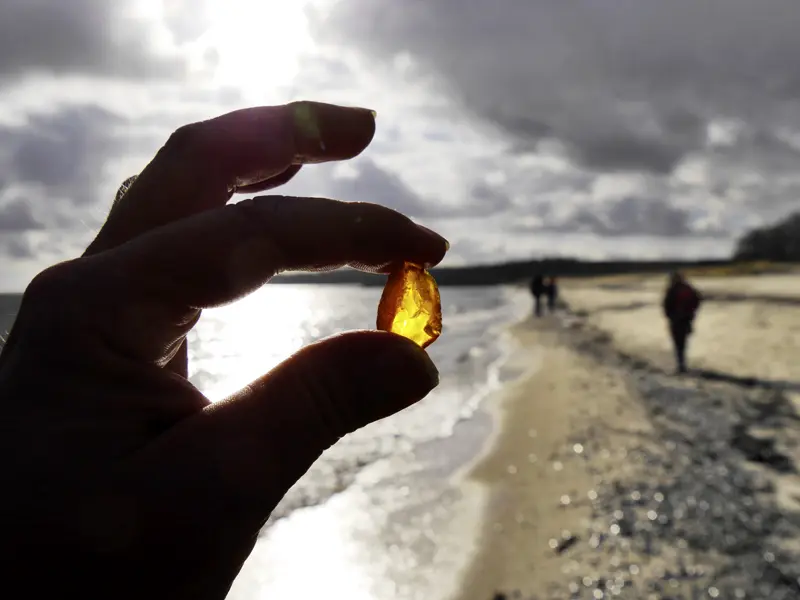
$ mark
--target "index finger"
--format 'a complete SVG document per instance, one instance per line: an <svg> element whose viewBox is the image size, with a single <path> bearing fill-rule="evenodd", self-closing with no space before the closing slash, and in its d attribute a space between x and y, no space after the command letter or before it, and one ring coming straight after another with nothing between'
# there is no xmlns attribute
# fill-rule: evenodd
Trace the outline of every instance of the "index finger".
<svg viewBox="0 0 800 600"><path fill-rule="evenodd" d="M274 178L293 174L298 165L350 159L358 155L369 145L375 133L375 112L367 109L303 101L283 105L242 109L208 120L184 126L176 131L113 207L106 222L86 253L91 254L119 245L149 230L203 211L224 205L238 188L246 188L249 193Z"/></svg>
<svg viewBox="0 0 800 600"><path fill-rule="evenodd" d="M104 262L109 285L129 299L148 294L157 298L160 304L188 308L205 308L229 302L248 294L278 273L296 270L326 270L347 266L370 272L387 273L393 265L406 261L432 266L440 262L449 248L448 242L441 236L391 209L376 204L343 202L324 198L263 196L224 207L150 233L107 254Z"/></svg>

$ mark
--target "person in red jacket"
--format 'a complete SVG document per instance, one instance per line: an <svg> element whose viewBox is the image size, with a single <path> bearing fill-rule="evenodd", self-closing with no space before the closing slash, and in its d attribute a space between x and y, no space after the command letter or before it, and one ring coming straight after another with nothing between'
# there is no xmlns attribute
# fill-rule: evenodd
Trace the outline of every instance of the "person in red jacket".
<svg viewBox="0 0 800 600"><path fill-rule="evenodd" d="M670 282L663 301L663 310L668 321L678 366L678 372L685 373L686 369L685 353L687 341L693 330L693 323L698 309L702 301L701 294L687 282L681 273L675 272L670 275Z"/></svg>

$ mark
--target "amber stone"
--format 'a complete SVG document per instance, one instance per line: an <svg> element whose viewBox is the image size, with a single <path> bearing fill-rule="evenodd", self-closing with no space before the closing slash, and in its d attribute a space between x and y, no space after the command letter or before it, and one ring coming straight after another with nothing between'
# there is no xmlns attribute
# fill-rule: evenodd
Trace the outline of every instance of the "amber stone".
<svg viewBox="0 0 800 600"><path fill-rule="evenodd" d="M434 342L442 332L442 318L440 297L436 281L428 271L417 265L405 262L402 267L389 275L378 307L377 322L378 329L392 332L404 336L424 348Z"/></svg>

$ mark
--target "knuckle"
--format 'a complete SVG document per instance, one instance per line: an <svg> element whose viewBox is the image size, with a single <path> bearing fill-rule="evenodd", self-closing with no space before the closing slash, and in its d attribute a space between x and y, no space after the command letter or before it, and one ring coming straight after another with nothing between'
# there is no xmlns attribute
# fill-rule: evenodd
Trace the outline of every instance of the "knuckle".
<svg viewBox="0 0 800 600"><path fill-rule="evenodd" d="M184 125L175 130L170 136L165 144L164 149L170 154L182 154L196 151L203 146L205 137L204 133L205 129L203 121Z"/></svg>
<svg viewBox="0 0 800 600"><path fill-rule="evenodd" d="M280 270L291 268L299 257L293 244L292 236L287 235L288 228L294 220L292 199L282 196L260 196L231 205L231 210L236 211L242 223L242 231L247 232L249 239L253 240L263 250L259 253L266 256L270 262Z"/></svg>
<svg viewBox="0 0 800 600"><path fill-rule="evenodd" d="M57 298L70 289L74 280L74 267L75 261L67 261L49 267L38 274L33 278L27 287L24 294L24 298L30 300L37 300L41 298L48 299Z"/></svg>
<svg viewBox="0 0 800 600"><path fill-rule="evenodd" d="M288 225L293 220L291 212L293 210L291 199L279 196L261 196L225 206L228 211L235 215L238 221L238 228L245 237L267 240L274 245L282 237Z"/></svg>
<svg viewBox="0 0 800 600"><path fill-rule="evenodd" d="M136 174L129 177L124 180L120 185L116 193L112 206L117 205L128 192L131 187L138 177L140 175Z"/></svg>
<svg viewBox="0 0 800 600"><path fill-rule="evenodd" d="M23 346L34 347L39 354L48 353L48 348L53 340L75 340L83 324L80 307L83 294L79 284L80 278L77 272L80 258L49 267L34 277L25 290L14 326L16 330L22 328Z"/></svg>

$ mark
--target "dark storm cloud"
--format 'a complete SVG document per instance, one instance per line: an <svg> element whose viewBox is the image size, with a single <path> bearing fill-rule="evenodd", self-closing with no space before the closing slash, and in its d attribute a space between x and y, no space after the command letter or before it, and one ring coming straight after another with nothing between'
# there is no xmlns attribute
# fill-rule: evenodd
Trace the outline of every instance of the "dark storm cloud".
<svg viewBox="0 0 800 600"><path fill-rule="evenodd" d="M21 199L16 199L4 204L0 204L0 233L16 232L20 232L39 229L43 228L43 224L34 217L30 203Z"/></svg>
<svg viewBox="0 0 800 600"><path fill-rule="evenodd" d="M36 253L30 241L23 235L15 235L1 241L0 244L0 253L15 259L25 259L35 257Z"/></svg>
<svg viewBox="0 0 800 600"><path fill-rule="evenodd" d="M355 170L354 176L338 177L333 175L335 167L320 170L320 184L325 195L343 200L376 203L396 210L410 216L418 216L428 214L432 211L432 206L422 198L398 176L384 169L369 159L361 158L352 165Z"/></svg>
<svg viewBox="0 0 800 600"><path fill-rule="evenodd" d="M550 214L547 224L530 227L519 225L514 227L514 231L542 231L562 233L588 233L607 238L635 236L648 236L660 238L685 237L694 235L717 236L725 235L723 231L699 231L692 225L690 213L683 209L671 206L666 201L629 196L615 201L599 204L590 208L582 207L575 210L564 218L555 218Z"/></svg>
<svg viewBox="0 0 800 600"><path fill-rule="evenodd" d="M281 190L281 194L296 195L314 194L343 200L374 203L389 207L413 218L455 218L465 216L473 217L488 216L504 211L512 205L510 198L502 188L479 182L472 185L469 194L464 198L459 197L457 203L451 198L441 199L437 197L421 195L397 174L379 165L369 158L360 157L348 165L349 172L345 175L338 173L338 165L320 165L313 169L307 169Z"/></svg>
<svg viewBox="0 0 800 600"><path fill-rule="evenodd" d="M689 148L678 144L671 145L663 140L651 137L637 136L632 132L627 136L613 135L601 136L595 139L567 140L574 157L583 165L601 171L613 171L636 170L649 171L657 173L670 173Z"/></svg>
<svg viewBox="0 0 800 600"><path fill-rule="evenodd" d="M77 105L66 107L54 113L30 115L27 123L17 126L0 126L0 170L4 175L4 181L0 183L0 190L13 186L32 187L40 192L45 202L50 198L66 198L75 205L86 204L96 201L96 186L101 180L102 170L108 160L119 156L128 150L128 142L116 128L126 123L124 119L95 105Z"/></svg>
<svg viewBox="0 0 800 600"><path fill-rule="evenodd" d="M511 205L509 197L505 191L498 187L490 185L484 182L478 182L472 187L471 196L477 201L483 203L487 203L499 208L505 208Z"/></svg>
<svg viewBox="0 0 800 600"><path fill-rule="evenodd" d="M462 212L473 216L485 216L495 214L510 208L513 204L507 192L500 186L493 186L483 182L478 182L472 186L470 197L470 201L467 205L462 207Z"/></svg>
<svg viewBox="0 0 800 600"><path fill-rule="evenodd" d="M689 154L704 151L706 123L722 116L774 127L800 129L800 107L792 101L800 86L797 58L800 54L800 4L795 0L705 0L568 0L407 0L341 0L327 19L316 22L317 35L358 47L375 60L388 60L405 51L437 75L464 105L523 144L535 146L546 140L558 144L576 164L598 171L644 171L667 175Z"/></svg>
<svg viewBox="0 0 800 600"><path fill-rule="evenodd" d="M692 233L687 212L671 206L664 202L628 197L612 204L605 214L605 220L600 227L597 233L608 236L633 235L639 234L663 237L685 236Z"/></svg>
<svg viewBox="0 0 800 600"><path fill-rule="evenodd" d="M100 75L121 78L145 79L171 77L180 77L184 71L183 62L175 57L158 56L149 48L150 32L148 24L126 15L127 2L107 0L1 0L0 5L0 83L31 73Z"/></svg>
<svg viewBox="0 0 800 600"><path fill-rule="evenodd" d="M777 175L796 172L800 159L800 147L778 136L774 131L747 127L738 132L734 141L727 145L723 145L713 148L710 152L710 157L719 168L737 169L748 168L766 175Z"/></svg>
<svg viewBox="0 0 800 600"><path fill-rule="evenodd" d="M668 114L653 130L637 130L636 125L610 115L599 117L593 123L584 116L576 116L574 121L565 116L565 127L552 126L524 117L509 116L497 113L495 109L488 109L480 114L502 128L509 135L515 138L514 150L521 153L540 150L542 142L554 141L574 163L586 169L601 172L643 171L658 174L669 174L687 153L701 147L703 141L704 125L699 118L686 115L678 127L667 127L667 121L678 121Z"/></svg>

